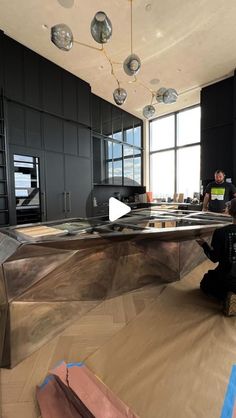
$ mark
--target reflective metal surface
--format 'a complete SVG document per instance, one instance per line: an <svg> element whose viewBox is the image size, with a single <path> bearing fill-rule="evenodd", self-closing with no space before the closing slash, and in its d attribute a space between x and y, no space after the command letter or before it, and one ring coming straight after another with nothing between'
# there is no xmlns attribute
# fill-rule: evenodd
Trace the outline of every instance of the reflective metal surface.
<svg viewBox="0 0 236 418"><path fill-rule="evenodd" d="M230 222L231 218L227 216L188 212L175 210L170 211L154 208L151 212L146 210L138 210L113 223L101 218L91 224L85 219L75 219L44 224L21 227L12 227L2 230L0 234L0 355L2 367L12 367L56 335L74 319L85 313L103 300L157 281L171 282L181 278L204 259L203 251L195 242L195 238L201 235L210 238L215 228ZM40 230L44 231L41 236L34 233ZM62 229L67 235L60 236ZM54 231L50 236L50 227ZM58 229L59 235L54 235Z"/></svg>

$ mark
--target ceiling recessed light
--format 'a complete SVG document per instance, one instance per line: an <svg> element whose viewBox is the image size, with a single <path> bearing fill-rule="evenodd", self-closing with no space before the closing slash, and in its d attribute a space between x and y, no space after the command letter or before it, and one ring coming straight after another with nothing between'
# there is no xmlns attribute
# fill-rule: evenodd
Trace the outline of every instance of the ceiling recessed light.
<svg viewBox="0 0 236 418"><path fill-rule="evenodd" d="M74 3L74 0L58 0L58 2L62 7L69 8L73 7Z"/></svg>
<svg viewBox="0 0 236 418"><path fill-rule="evenodd" d="M155 85L159 83L161 81L157 78L153 78L155 79L150 80L150 84Z"/></svg>
<svg viewBox="0 0 236 418"><path fill-rule="evenodd" d="M152 7L151 3L147 3L149 4L146 4L145 9L147 12L151 11Z"/></svg>
<svg viewBox="0 0 236 418"><path fill-rule="evenodd" d="M158 38L158 39L163 37L163 33L159 30L157 30L156 33L156 38Z"/></svg>

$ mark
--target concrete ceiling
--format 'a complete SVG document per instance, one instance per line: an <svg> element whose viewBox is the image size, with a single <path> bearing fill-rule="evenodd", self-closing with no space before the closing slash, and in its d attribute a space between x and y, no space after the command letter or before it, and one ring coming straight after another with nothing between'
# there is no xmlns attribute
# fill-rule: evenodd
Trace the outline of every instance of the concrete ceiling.
<svg viewBox="0 0 236 418"><path fill-rule="evenodd" d="M136 83L131 83L132 79L125 74L122 65L116 64L115 69L116 76L129 94L123 109L142 117L142 108L150 103L151 95L147 87L154 91L163 86L175 88L180 95L176 104L156 106L156 115L168 113L199 102L199 94L201 86L233 74L236 63L236 0L133 0L133 48L142 61L142 66ZM107 53L112 60L121 64L130 53L130 0L0 0L0 28L9 36L86 81L90 84L94 93L113 103L112 92L118 86L111 74L109 63L101 52L75 44L69 52L60 51L50 42L50 27L58 23L64 23L71 27L75 40L94 46L99 47L90 35L90 24L93 17L98 10L106 12L112 22L113 28L113 37L105 47Z"/></svg>

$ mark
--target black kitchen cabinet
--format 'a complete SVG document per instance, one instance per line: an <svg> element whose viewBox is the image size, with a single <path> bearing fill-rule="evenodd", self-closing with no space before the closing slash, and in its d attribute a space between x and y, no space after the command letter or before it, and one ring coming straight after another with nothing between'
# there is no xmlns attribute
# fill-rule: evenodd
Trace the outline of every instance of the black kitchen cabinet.
<svg viewBox="0 0 236 418"><path fill-rule="evenodd" d="M78 155L78 127L76 123L64 121L64 153L74 155Z"/></svg>
<svg viewBox="0 0 236 418"><path fill-rule="evenodd" d="M33 148L37 148L41 149L42 147L41 123L41 113L36 111L29 108L25 110L25 128L26 130L25 135L26 141L26 145Z"/></svg>
<svg viewBox="0 0 236 418"><path fill-rule="evenodd" d="M62 70L50 61L42 59L41 62L41 67L42 89L42 99L43 109L48 112L62 116Z"/></svg>
<svg viewBox="0 0 236 418"><path fill-rule="evenodd" d="M44 140L44 145L46 150L51 151L59 152L63 152L63 121L59 118L49 115L44 115L43 118Z"/></svg>
<svg viewBox="0 0 236 418"><path fill-rule="evenodd" d="M102 134L109 137L112 136L112 105L108 102L104 100L101 99L101 110L102 128Z"/></svg>
<svg viewBox="0 0 236 418"><path fill-rule="evenodd" d="M78 122L82 124L90 127L91 125L91 105L90 101L91 93L91 89L90 85L79 79L77 79L77 90L78 110Z"/></svg>
<svg viewBox="0 0 236 418"><path fill-rule="evenodd" d="M45 162L46 194L46 213L47 221L65 218L66 216L66 197L64 185L64 158L63 154L56 153L52 152L45 152Z"/></svg>
<svg viewBox="0 0 236 418"><path fill-rule="evenodd" d="M91 132L89 129L81 127L78 128L79 146L79 156L81 157L90 158L91 154Z"/></svg>
<svg viewBox="0 0 236 418"><path fill-rule="evenodd" d="M64 117L69 119L70 120L77 121L77 78L71 74L67 72L63 71L62 81L63 95L63 113Z"/></svg>
<svg viewBox="0 0 236 418"><path fill-rule="evenodd" d="M93 131L100 134L101 132L101 101L100 97L96 96L97 95L92 95L92 127Z"/></svg>
<svg viewBox="0 0 236 418"><path fill-rule="evenodd" d="M86 213L86 208L90 208L90 201L89 203L91 189L92 185L91 178L91 160L67 155L65 157L65 181L66 203L66 217L70 218L77 217L85 217L90 215Z"/></svg>
<svg viewBox="0 0 236 418"><path fill-rule="evenodd" d="M4 62L4 69L5 89L5 93L7 97L17 101L22 101L24 96L23 85L24 78L23 65L23 46L18 43L7 37L4 37L4 42L3 49L5 58L3 62Z"/></svg>
<svg viewBox="0 0 236 418"><path fill-rule="evenodd" d="M20 145L24 146L25 144L25 125L24 108L21 106L13 102L7 102L7 124L8 140L10 144Z"/></svg>
<svg viewBox="0 0 236 418"><path fill-rule="evenodd" d="M47 217L47 221L58 219L86 216L86 209L87 201L90 195L92 185L91 176L91 164L90 160L71 155L55 154L57 153L45 152L46 195Z"/></svg>
<svg viewBox="0 0 236 418"><path fill-rule="evenodd" d="M92 185L91 170L91 163L90 159L81 158L77 156L70 155L66 155L49 151L43 152L39 150L27 147L12 145L9 153L11 173L11 185L10 202L11 206L10 217L11 224L30 223L34 222L49 221L74 217L82 217L90 215L91 206L90 197Z"/></svg>
<svg viewBox="0 0 236 418"><path fill-rule="evenodd" d="M24 94L25 102L29 105L35 106L39 108L41 107L41 100L40 77L40 57L36 54L28 49L25 48L23 57L24 67Z"/></svg>

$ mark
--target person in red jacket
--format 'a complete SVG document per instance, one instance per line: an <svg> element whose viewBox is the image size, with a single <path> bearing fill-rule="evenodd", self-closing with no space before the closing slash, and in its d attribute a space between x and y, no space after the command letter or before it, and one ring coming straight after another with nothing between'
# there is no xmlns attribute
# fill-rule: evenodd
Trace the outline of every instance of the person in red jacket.
<svg viewBox="0 0 236 418"><path fill-rule="evenodd" d="M205 240L200 238L195 241L202 247L207 257L214 263L218 262L218 266L213 270L209 270L204 276L200 283L200 288L204 293L215 297L219 300L224 302L224 313L228 316L236 315L236 198L234 198L229 202L227 204L227 211L232 217L232 223L223 227L216 229L213 234L211 244L210 246Z"/></svg>

